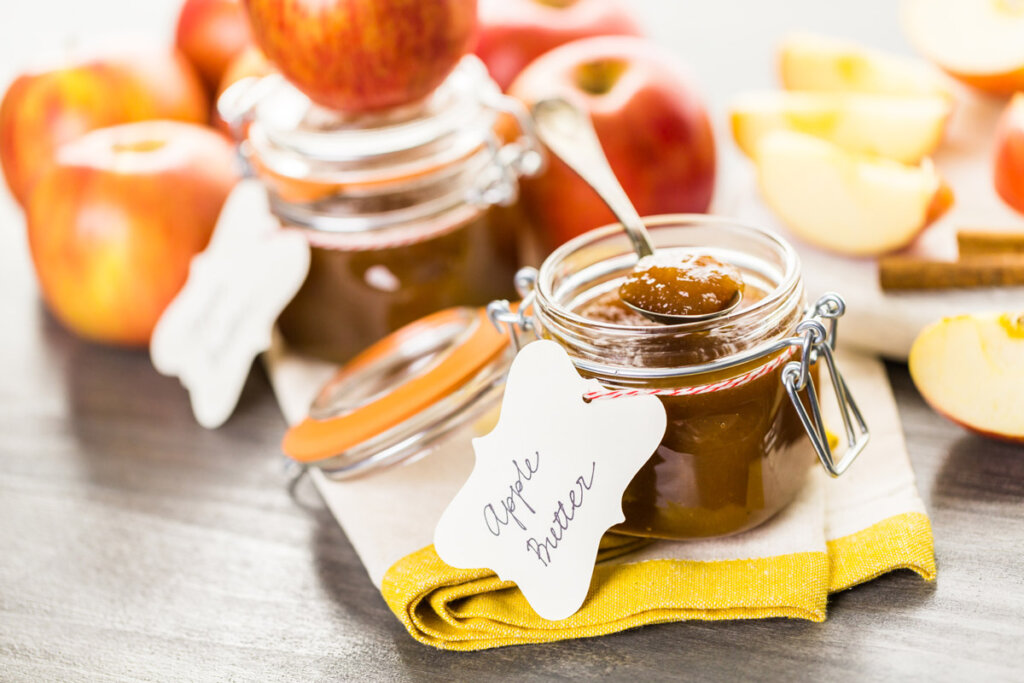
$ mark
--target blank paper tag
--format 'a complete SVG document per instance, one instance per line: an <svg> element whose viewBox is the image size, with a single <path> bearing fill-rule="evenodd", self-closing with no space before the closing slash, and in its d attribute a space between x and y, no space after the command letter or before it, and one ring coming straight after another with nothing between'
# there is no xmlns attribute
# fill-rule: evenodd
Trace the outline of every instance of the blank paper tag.
<svg viewBox="0 0 1024 683"><path fill-rule="evenodd" d="M195 418L203 427L214 428L224 423L234 410L256 355L270 347L273 326L280 313L296 294L308 272L310 257L308 241L298 232L282 231L278 220L271 214L265 187L256 179L244 179L232 190L222 210L209 246L192 260L187 282L159 320L150 343L151 360L160 373L178 377L188 390Z"/></svg>
<svg viewBox="0 0 1024 683"><path fill-rule="evenodd" d="M512 362L498 424L491 433L473 441L476 458L474 471L440 518L435 531L435 549L444 562L458 568L490 568L502 579L514 581L535 611L545 619L556 620L570 616L581 607L589 589L601 536L612 526L624 520L620 502L625 488L658 446L667 424L663 406L654 395L586 402L582 399L585 392L601 388L598 382L581 378L564 349L552 341L536 341L523 348Z"/></svg>

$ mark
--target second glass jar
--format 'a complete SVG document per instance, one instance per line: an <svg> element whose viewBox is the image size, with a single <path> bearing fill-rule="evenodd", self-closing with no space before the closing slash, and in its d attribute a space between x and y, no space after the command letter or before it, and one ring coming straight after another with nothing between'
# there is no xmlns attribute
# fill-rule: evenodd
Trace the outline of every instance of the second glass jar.
<svg viewBox="0 0 1024 683"><path fill-rule="evenodd" d="M480 305L512 294L511 283L516 269L527 257L525 219L518 205L518 176L535 172L541 164L540 153L528 134L513 141L500 140L494 128L502 109L514 105L502 96L479 60L468 56L434 94L420 103L382 113L349 117L319 108L278 76L250 84L252 104L233 117L249 167L266 184L272 209L286 228L303 231L312 249L310 270L304 285L279 318L278 326L289 345L302 353L342 363L388 333L427 314L455 305Z"/></svg>

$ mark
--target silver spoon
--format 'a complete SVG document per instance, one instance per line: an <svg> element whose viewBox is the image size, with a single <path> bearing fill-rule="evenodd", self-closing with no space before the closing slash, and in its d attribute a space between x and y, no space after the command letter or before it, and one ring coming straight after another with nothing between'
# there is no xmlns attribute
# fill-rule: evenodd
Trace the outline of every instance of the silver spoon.
<svg viewBox="0 0 1024 683"><path fill-rule="evenodd" d="M536 133L544 144L596 192L623 226L640 260L653 256L655 251L645 225L612 171L588 115L561 97L539 100L532 108ZM720 317L734 310L742 301L742 292L738 292L725 308L712 313L696 315L676 315L659 313L640 308L628 302L623 303L652 321L664 324L681 324L698 322Z"/></svg>

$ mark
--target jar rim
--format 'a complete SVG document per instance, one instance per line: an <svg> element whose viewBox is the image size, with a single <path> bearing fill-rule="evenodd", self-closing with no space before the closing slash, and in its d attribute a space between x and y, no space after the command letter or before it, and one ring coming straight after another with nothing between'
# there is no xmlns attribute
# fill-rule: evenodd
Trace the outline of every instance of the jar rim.
<svg viewBox="0 0 1024 683"><path fill-rule="evenodd" d="M537 296L549 310L553 308L574 322L602 328L639 331L653 330L660 331L675 329L698 329L711 323L716 325L730 321L776 304L796 283L800 275L800 261L795 249L773 231L751 225L728 217L709 214L663 214L643 218L645 227L652 228L682 226L688 223L699 223L725 226L769 239L777 245L785 260L785 273L779 284L767 295L750 307L740 308L707 322L683 323L673 325L643 326L618 324L586 318L555 301L550 288L550 271L557 263L565 261L568 256L599 240L617 233L625 234L624 229L620 223L612 223L582 234L561 245L546 258L540 267L537 282Z"/></svg>
<svg viewBox="0 0 1024 683"><path fill-rule="evenodd" d="M729 230L734 237L746 235L769 245L779 256L782 273L774 287L761 299L750 305L707 321L666 325L633 325L597 320L582 315L559 299L554 290L559 268L574 255L611 237L622 235L624 250L597 261L601 263L620 257L631 251L621 224L613 223L580 235L560 246L545 259L537 274L533 313L543 327L557 326L601 334L618 335L631 335L636 339L661 337L702 332L731 324L741 324L769 316L785 307L790 302L800 303L793 296L803 299L799 257L791 245L774 231L757 227L729 217L706 214L665 214L643 218L656 240L658 230L663 228L714 227L718 230ZM671 368L642 367L611 364L570 353L578 368L597 374L634 379L666 378L688 376L735 366L778 351L785 346L780 339L767 339L761 342L709 361Z"/></svg>
<svg viewBox="0 0 1024 683"><path fill-rule="evenodd" d="M497 86L489 77L483 64L474 56L465 56L438 88L422 101L384 112L361 115L347 115L323 109L281 77L274 75L262 79L272 83L254 106L250 128L259 130L265 145L315 161L354 165L349 170L353 172L393 155L414 152L455 134L476 134L481 144L496 115L481 104L487 91L497 91ZM306 120L310 118L324 120L312 125Z"/></svg>

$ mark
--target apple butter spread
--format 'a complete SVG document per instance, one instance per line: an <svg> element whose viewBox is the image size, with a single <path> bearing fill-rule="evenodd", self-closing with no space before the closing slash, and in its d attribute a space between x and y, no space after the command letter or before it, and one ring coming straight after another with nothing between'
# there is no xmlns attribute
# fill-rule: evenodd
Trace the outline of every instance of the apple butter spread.
<svg viewBox="0 0 1024 683"><path fill-rule="evenodd" d="M652 241L670 258L673 246L701 254L704 247L716 247L714 256L695 256L671 265L631 271L610 247L614 244L628 254L630 244L612 230L595 231L592 238L552 254L538 275L535 311L540 335L562 343L584 376L596 378L608 389L677 390L733 378L764 366L789 350L771 343L792 336L806 305L792 250L772 234L707 217L675 217L648 218ZM785 363L779 362L771 371L743 384L692 395L657 394L667 412L667 427L659 446L625 491L623 502L625 521L612 530L636 536L675 539L721 536L740 532L766 521L794 498L817 456L780 378ZM741 305L712 320L672 325L657 324L624 304L625 297L649 311L689 314L725 309L736 292L743 290Z"/></svg>
<svg viewBox="0 0 1024 683"><path fill-rule="evenodd" d="M644 257L619 287L618 293L621 300L643 310L668 315L693 316L712 314L726 309L735 299L743 293L744 285L740 271L735 267L721 262L708 255L690 254L680 257L670 253L659 252L656 256Z"/></svg>
<svg viewBox="0 0 1024 683"><path fill-rule="evenodd" d="M308 276L299 292L282 313L277 324L288 344L306 354L341 363L392 331L436 311L458 305L485 305L492 300L514 297L512 283L518 263L515 239L523 220L516 207L495 207L471 212L471 216L444 231L412 243L368 245L358 249L346 248L345 242L335 236L311 235L311 262Z"/></svg>

